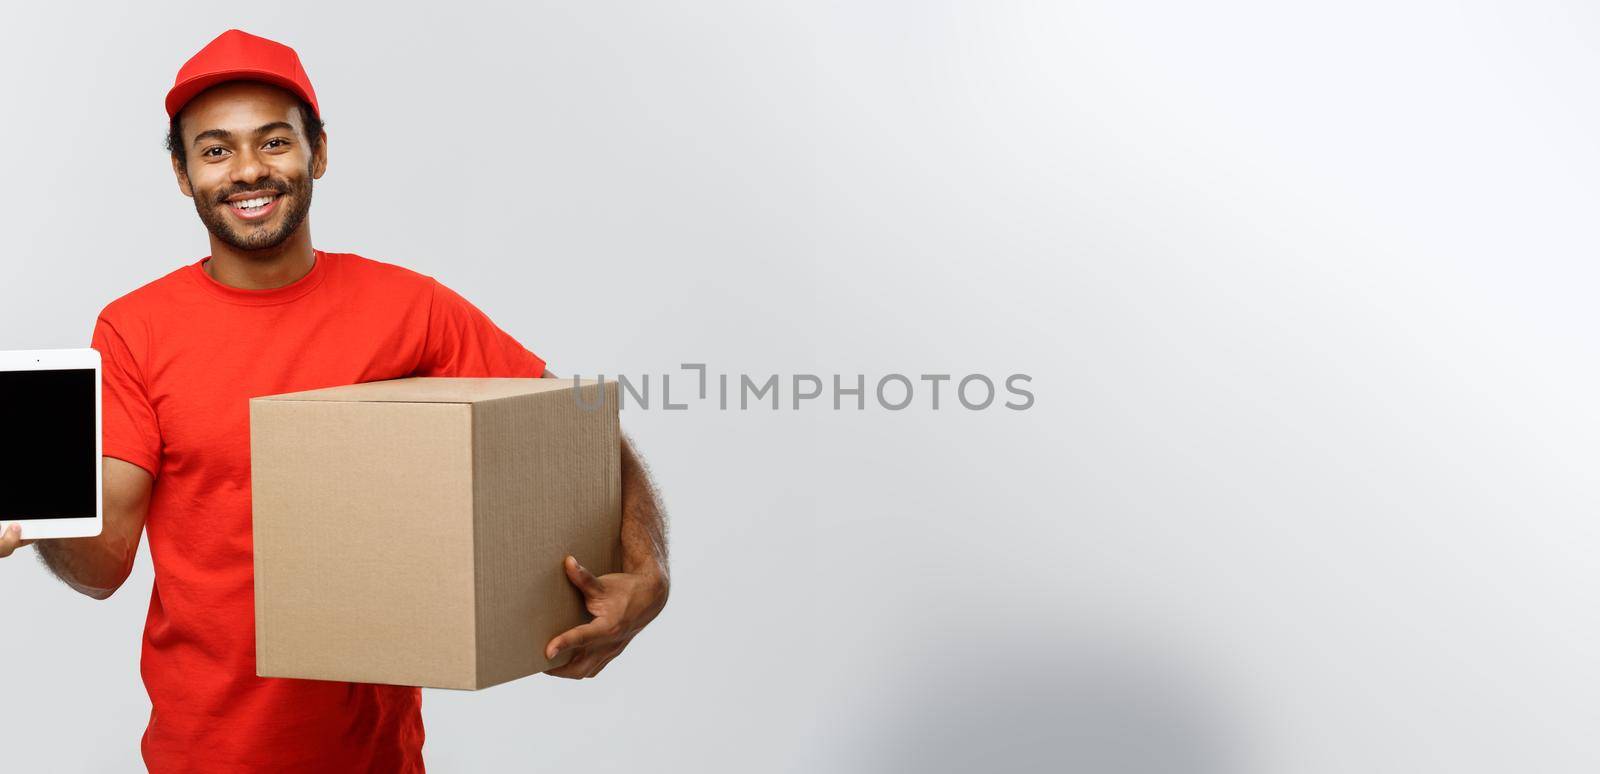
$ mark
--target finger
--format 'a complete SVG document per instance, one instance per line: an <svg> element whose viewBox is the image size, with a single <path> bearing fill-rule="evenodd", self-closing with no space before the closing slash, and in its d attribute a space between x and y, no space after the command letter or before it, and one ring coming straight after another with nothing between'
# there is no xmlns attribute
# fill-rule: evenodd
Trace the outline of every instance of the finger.
<svg viewBox="0 0 1600 774"><path fill-rule="evenodd" d="M588 677L593 665L594 659L594 655L587 655L582 659L578 659L564 668L559 676L571 679L584 679Z"/></svg>
<svg viewBox="0 0 1600 774"><path fill-rule="evenodd" d="M580 679L584 675L578 668L580 662L586 654L586 649L579 648L568 652L572 655L564 665L547 669L545 673L552 676L573 679Z"/></svg>
<svg viewBox="0 0 1600 774"><path fill-rule="evenodd" d="M634 637L630 635L629 637L610 647L602 660L594 670L595 676L608 665L613 660L619 656L631 643Z"/></svg>
<svg viewBox="0 0 1600 774"><path fill-rule="evenodd" d="M20 525L13 523L0 532L0 558L8 557L18 548L25 544L21 539L21 530Z"/></svg>
<svg viewBox="0 0 1600 774"><path fill-rule="evenodd" d="M612 648L600 658L587 676L590 678L596 677L604 668L622 652L623 647Z"/></svg>
<svg viewBox="0 0 1600 774"><path fill-rule="evenodd" d="M560 652L576 647L596 644L620 636L620 627L608 619L597 618L589 622L572 628L552 639L546 648L546 657L553 660Z"/></svg>
<svg viewBox="0 0 1600 774"><path fill-rule="evenodd" d="M597 578L579 563L575 557L568 555L564 561L564 567L567 575L572 584L584 592L585 596L595 596L601 593L602 588Z"/></svg>
<svg viewBox="0 0 1600 774"><path fill-rule="evenodd" d="M617 649L613 647L587 649L581 658L575 658L573 662L568 665L568 670L574 674L577 680L593 677L614 654Z"/></svg>

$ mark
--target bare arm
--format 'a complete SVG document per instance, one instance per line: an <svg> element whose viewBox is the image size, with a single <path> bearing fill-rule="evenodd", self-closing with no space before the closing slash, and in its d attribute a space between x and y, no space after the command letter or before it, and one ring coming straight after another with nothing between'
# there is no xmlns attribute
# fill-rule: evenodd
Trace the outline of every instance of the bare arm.
<svg viewBox="0 0 1600 774"><path fill-rule="evenodd" d="M130 574L145 525L153 482L151 475L141 467L117 458L103 457L103 507L104 525L101 535L94 537L37 540L36 546L42 561L59 578L75 590L96 599L107 599L120 587Z"/></svg>

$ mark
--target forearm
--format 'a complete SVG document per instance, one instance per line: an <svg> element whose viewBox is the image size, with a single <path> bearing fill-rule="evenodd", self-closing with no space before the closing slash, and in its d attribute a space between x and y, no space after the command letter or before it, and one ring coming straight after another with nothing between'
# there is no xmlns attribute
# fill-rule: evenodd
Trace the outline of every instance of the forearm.
<svg viewBox="0 0 1600 774"><path fill-rule="evenodd" d="M39 540L34 545L42 561L51 572L76 591L96 599L104 599L112 595L122 584L130 573L137 546L129 546L113 535L104 534L96 537L48 539Z"/></svg>
<svg viewBox="0 0 1600 774"><path fill-rule="evenodd" d="M623 571L652 577L665 588L669 585L669 569L666 520L657 491L642 460L635 452L628 438L624 434L621 446L621 499L622 503L621 540L623 551Z"/></svg>

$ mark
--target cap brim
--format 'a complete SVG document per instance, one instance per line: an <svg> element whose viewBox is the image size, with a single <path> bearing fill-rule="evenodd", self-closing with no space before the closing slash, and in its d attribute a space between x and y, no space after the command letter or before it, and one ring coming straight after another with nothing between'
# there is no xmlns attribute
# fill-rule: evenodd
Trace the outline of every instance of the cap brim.
<svg viewBox="0 0 1600 774"><path fill-rule="evenodd" d="M241 80L262 82L286 89L311 105L314 112L317 110L315 103L295 82L276 74L253 69L233 69L213 72L195 76L175 85L168 93L165 104L169 118L173 117L194 97L206 89L224 82Z"/></svg>

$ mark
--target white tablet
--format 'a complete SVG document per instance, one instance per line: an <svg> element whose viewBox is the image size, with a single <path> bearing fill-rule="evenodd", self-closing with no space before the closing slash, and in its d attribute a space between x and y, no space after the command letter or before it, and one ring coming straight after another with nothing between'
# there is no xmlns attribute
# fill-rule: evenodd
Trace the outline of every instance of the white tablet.
<svg viewBox="0 0 1600 774"><path fill-rule="evenodd" d="M0 531L13 522L21 525L22 539L95 536L101 533L101 360L96 349L0 351Z"/></svg>

